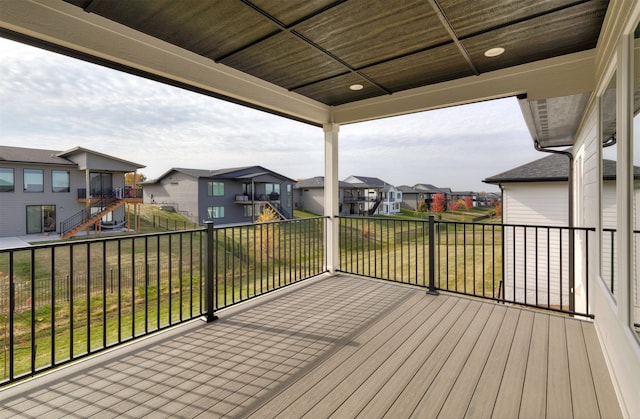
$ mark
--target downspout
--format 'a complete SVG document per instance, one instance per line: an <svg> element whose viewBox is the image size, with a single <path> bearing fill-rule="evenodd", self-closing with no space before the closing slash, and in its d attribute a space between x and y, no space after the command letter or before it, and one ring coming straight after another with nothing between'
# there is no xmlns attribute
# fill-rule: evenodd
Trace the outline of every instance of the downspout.
<svg viewBox="0 0 640 419"><path fill-rule="evenodd" d="M534 147L537 151L563 155L569 158L568 188L568 213L569 235L569 287L570 291L569 296L569 311L572 312L575 310L575 258L574 252L575 248L575 235L573 229L574 225L573 214L574 210L573 209L573 187L574 175L573 162L574 156L570 151L560 150L555 150L542 147L537 139L534 142Z"/></svg>

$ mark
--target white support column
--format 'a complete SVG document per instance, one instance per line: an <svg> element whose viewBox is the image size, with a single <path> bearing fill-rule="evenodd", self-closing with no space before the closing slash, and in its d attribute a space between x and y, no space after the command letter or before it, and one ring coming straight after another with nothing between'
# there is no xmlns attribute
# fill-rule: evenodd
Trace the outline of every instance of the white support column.
<svg viewBox="0 0 640 419"><path fill-rule="evenodd" d="M338 140L339 124L326 124L323 126L325 139L325 165L324 188L324 215L329 217L327 228L325 249L326 255L327 270L333 274L339 267L339 219L335 217L339 214L339 197L338 162Z"/></svg>

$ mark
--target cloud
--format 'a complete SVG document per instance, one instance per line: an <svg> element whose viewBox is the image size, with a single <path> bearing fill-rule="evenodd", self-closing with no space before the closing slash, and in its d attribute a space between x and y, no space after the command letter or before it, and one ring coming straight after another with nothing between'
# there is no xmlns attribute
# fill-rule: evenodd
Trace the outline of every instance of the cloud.
<svg viewBox="0 0 640 419"><path fill-rule="evenodd" d="M58 149L67 149L78 145L146 165L142 172L153 179L172 167L217 168L251 165L262 165L291 178L305 178L324 174L324 134L322 129L202 95L172 87L10 41L0 39L0 125L0 144ZM431 183L463 190L486 190L493 187L481 183L481 179L543 156L535 152L515 99L504 99L342 126L340 132L340 178L355 174L378 177L395 184Z"/></svg>

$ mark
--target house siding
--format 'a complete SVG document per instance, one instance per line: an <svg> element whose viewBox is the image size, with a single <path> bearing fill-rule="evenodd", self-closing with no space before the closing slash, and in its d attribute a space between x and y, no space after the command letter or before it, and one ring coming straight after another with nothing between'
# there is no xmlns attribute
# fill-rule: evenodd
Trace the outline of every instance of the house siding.
<svg viewBox="0 0 640 419"><path fill-rule="evenodd" d="M297 198L297 203L300 209L315 214L320 215L324 213L324 188L306 188L296 190ZM343 203L341 194L340 193L339 202Z"/></svg>
<svg viewBox="0 0 640 419"><path fill-rule="evenodd" d="M27 224L26 207L32 205L56 205L56 231L58 231L61 222L85 208L85 204L77 201L77 189L85 187L85 178L84 171L78 171L75 167L51 165L45 166L25 164L8 164L4 163L0 167L9 167L14 169L14 192L0 192L0 237L20 236L27 234ZM44 192L23 192L23 172L24 168L43 170ZM60 170L69 171L70 177L70 192L52 192L52 170Z"/></svg>
<svg viewBox="0 0 640 419"><path fill-rule="evenodd" d="M193 222L199 222L198 196L199 186L198 178L179 172L175 171L161 179L156 183L143 185L143 202L149 204L169 205L174 207L180 213Z"/></svg>
<svg viewBox="0 0 640 419"><path fill-rule="evenodd" d="M569 273L567 265L562 263L562 257L567 258L569 237L567 230L550 230L548 237L546 229L505 227L504 232L505 263L504 292L506 297L533 303L539 300L554 306L568 306ZM552 226L568 226L568 189L567 182L533 182L531 183L509 183L503 185L503 219L506 224Z"/></svg>

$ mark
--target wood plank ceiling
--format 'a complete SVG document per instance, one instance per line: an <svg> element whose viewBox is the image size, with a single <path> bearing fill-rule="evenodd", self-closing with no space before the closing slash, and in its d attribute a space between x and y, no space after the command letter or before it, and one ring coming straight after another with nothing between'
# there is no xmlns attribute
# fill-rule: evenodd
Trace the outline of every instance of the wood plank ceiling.
<svg viewBox="0 0 640 419"><path fill-rule="evenodd" d="M596 45L608 4L608 0L350 0L148 0L117 2L110 0L64 0L69 3L113 21L330 106L391 94L409 89L480 74L517 65L591 49ZM497 57L485 57L485 51L496 47L504 48L505 52ZM361 90L350 90L351 85L361 85Z"/></svg>

